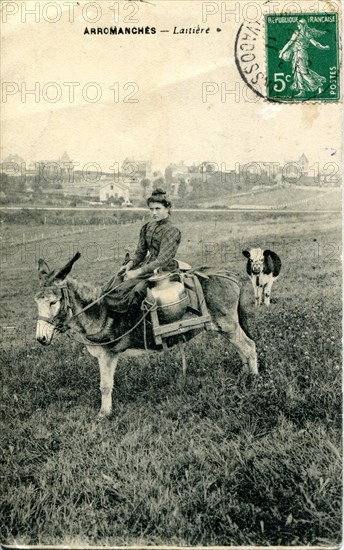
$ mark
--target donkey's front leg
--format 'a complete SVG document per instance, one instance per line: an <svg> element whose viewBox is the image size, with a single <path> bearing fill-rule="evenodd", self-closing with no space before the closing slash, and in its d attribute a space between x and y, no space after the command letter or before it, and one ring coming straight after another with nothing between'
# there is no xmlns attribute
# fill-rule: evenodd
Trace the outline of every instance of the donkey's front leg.
<svg viewBox="0 0 344 550"><path fill-rule="evenodd" d="M98 358L100 371L101 407L97 417L101 419L108 416L112 413L112 394L114 382L114 376L118 360L119 354L114 354L103 348L94 347L94 348L89 347L88 349L90 353Z"/></svg>
<svg viewBox="0 0 344 550"><path fill-rule="evenodd" d="M114 376L116 368L118 361L118 354L114 355L105 355L104 353L104 357L99 358L100 376L101 405L101 408L97 416L100 418L106 417L110 415L112 411L112 396L114 381Z"/></svg>

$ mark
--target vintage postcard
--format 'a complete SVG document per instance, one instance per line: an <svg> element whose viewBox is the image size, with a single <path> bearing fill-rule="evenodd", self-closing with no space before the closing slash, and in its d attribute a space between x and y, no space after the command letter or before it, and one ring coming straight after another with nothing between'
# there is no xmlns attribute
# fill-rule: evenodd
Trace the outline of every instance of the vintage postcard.
<svg viewBox="0 0 344 550"><path fill-rule="evenodd" d="M339 548L342 540L342 80L342 3L338 0L2 0L1 5L1 282L2 464L0 510L0 541L4 548L49 547L294 547Z"/></svg>

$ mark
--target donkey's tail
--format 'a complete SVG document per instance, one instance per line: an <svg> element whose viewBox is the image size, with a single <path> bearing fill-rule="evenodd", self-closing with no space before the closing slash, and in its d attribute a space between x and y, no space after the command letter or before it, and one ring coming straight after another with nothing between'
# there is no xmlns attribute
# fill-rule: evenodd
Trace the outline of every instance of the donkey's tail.
<svg viewBox="0 0 344 550"><path fill-rule="evenodd" d="M238 304L238 313L239 323L245 334L251 339L252 339L252 335L250 333L248 326L247 319L247 315L242 303L243 292L243 288L241 286Z"/></svg>

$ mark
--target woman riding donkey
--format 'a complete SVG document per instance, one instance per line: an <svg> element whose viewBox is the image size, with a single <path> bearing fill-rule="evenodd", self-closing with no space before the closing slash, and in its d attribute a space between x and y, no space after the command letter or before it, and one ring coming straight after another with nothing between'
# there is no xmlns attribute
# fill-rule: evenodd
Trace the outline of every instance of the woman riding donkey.
<svg viewBox="0 0 344 550"><path fill-rule="evenodd" d="M103 291L108 292L114 284L114 290L105 296L104 301L107 308L108 316L103 329L97 333L88 335L88 339L94 342L105 343L113 338L113 330L116 316L120 313L130 312L135 318L145 296L148 285L148 278L152 276L156 268L167 272L174 271L177 267L175 255L181 240L181 234L178 228L173 225L170 218L172 204L167 198L165 191L159 188L153 191L147 202L150 211L151 221L147 223L141 228L138 245L132 259L118 271L116 278L111 280Z"/></svg>

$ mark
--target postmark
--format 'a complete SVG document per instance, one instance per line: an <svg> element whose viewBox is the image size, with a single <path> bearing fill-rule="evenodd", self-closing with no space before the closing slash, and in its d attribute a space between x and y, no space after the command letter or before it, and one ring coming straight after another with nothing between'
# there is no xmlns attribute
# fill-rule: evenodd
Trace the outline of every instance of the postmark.
<svg viewBox="0 0 344 550"><path fill-rule="evenodd" d="M338 101L340 97L340 75L339 56L338 23L337 13L300 13L296 14L265 15L266 46L266 94L268 99L276 101L294 102L321 101L325 102Z"/></svg>
<svg viewBox="0 0 344 550"><path fill-rule="evenodd" d="M240 27L236 36L235 45L235 62L238 70L242 78L249 88L253 90L259 97L266 98L266 67L264 55L264 48L261 47L264 37L264 19L258 19L254 21L244 21Z"/></svg>

